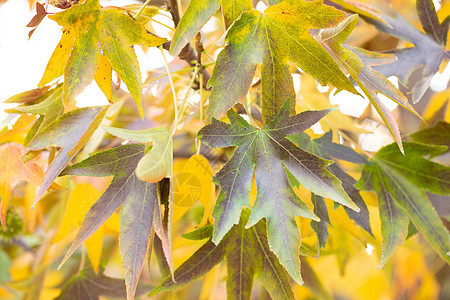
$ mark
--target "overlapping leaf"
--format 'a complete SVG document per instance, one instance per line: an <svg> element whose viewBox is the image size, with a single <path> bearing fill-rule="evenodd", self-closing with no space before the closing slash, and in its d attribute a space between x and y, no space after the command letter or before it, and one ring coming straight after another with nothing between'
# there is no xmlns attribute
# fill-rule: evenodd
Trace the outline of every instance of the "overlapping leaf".
<svg viewBox="0 0 450 300"><path fill-rule="evenodd" d="M450 124L444 121L440 121L434 126L415 133L410 136L414 140L423 143L438 145L444 145L450 148Z"/></svg>
<svg viewBox="0 0 450 300"><path fill-rule="evenodd" d="M450 23L450 17L447 17L440 25L432 0L417 0L417 9L423 28L427 34L424 34L410 23L397 14L392 11L393 17L387 14L383 14L383 18L387 24L374 20L369 19L368 21L376 26L380 30L407 41L415 45L412 47L391 51L397 57L397 61L373 67L378 71L385 76L397 76L402 83L411 89L411 95L413 103L418 102L429 87L430 81L439 68L443 60L450 58L450 52L444 48L446 44L447 34ZM411 74L420 69L420 76L418 82L410 82Z"/></svg>
<svg viewBox="0 0 450 300"><path fill-rule="evenodd" d="M218 57L213 74L208 83L212 88L209 107L206 113L211 117L221 117L225 111L244 98L252 82L257 65L262 63L262 108L263 118L267 121L271 120L287 99L295 99L293 84L290 74L288 61L294 62L305 72L311 75L322 85L331 84L339 88L356 92L350 82L340 69L338 65L327 51L311 36L308 29L325 28L336 25L345 18L345 14L329 6L323 5L322 1L287 0L267 8L264 13L254 10L245 11L241 16L230 28L227 34L228 45L221 52Z"/></svg>
<svg viewBox="0 0 450 300"><path fill-rule="evenodd" d="M370 101L380 116L383 120L399 146L400 150L403 151L401 141L401 136L398 126L394 117L377 96L376 92L380 92L407 109L412 110L412 108L406 106L407 102L407 98L383 76L372 68L374 66L384 64L395 61L395 57L392 55L381 54L372 52L357 48L341 45L347 38L358 22L358 15L352 15L342 22L335 28L324 30L321 34L322 42L336 59L340 61L343 66L350 74L360 88Z"/></svg>
<svg viewBox="0 0 450 300"><path fill-rule="evenodd" d="M287 101L275 119L261 129L256 128L248 124L245 120L232 110L228 111L229 124L213 119L212 124L205 126L199 133L199 138L210 147L222 147L237 146L232 157L215 177L221 188L213 214L215 220L213 242L219 243L232 226L238 223L241 211L244 206L250 207L249 197L254 169L258 194L248 222L246 228L256 224L261 218L266 218L267 224L268 240L272 250L289 273L297 282L301 283L299 257L300 234L294 218L297 215L320 221L310 209L295 193L290 185L286 169L306 188L319 195L330 199L356 210L360 210L348 196L342 188L340 181L326 169L329 162L299 148L284 137L302 132L322 118L329 111L310 111L289 117L289 101Z"/></svg>
<svg viewBox="0 0 450 300"><path fill-rule="evenodd" d="M450 168L444 166L423 158L423 156L440 153L447 149L443 146L433 146L409 142L404 142L405 156L397 152L393 144L384 147L377 152L374 158L364 167L361 178L357 187L361 189L373 190L378 194L383 239L382 248L382 257L380 263L380 267L384 265L397 247L403 244L408 232L408 216L417 229L444 260L450 262L448 254L450 247L450 235L437 214L424 191L450 196Z"/></svg>
<svg viewBox="0 0 450 300"><path fill-rule="evenodd" d="M64 48L65 52L55 49L48 66L41 85L61 75L63 71L65 77L63 95L64 105L69 105L80 92L93 80L102 55L106 58L125 83L136 103L142 117L142 105L141 76L137 59L132 46L136 44L151 46L161 45L166 40L148 33L143 26L135 22L125 11L113 8L101 8L97 0L86 0L84 3L72 6L71 8L49 17L66 29L58 47ZM66 54L71 49L70 57ZM65 64L64 70L60 67ZM73 47L69 46L73 43Z"/></svg>
<svg viewBox="0 0 450 300"><path fill-rule="evenodd" d="M0 164L1 171L0 176L0 199L1 203L0 212L0 221L4 230L6 227L6 212L7 214L9 200L12 189L22 180L32 183L36 185L41 185L44 174L40 167L37 165L35 161L29 161L24 164L22 151L25 149L22 145L14 143L9 143L0 145L0 155L1 159Z"/></svg>
<svg viewBox="0 0 450 300"><path fill-rule="evenodd" d="M44 130L45 127L54 121L63 113L62 92L63 86L60 84L54 88L50 90L46 93L38 98L38 100L43 100L36 104L19 106L9 111L10 112L14 112L31 114L38 115L40 120L37 123L32 136L28 135L31 139L35 135Z"/></svg>
<svg viewBox="0 0 450 300"><path fill-rule="evenodd" d="M137 284L147 251L152 228L154 226L156 232L166 244L165 235L161 234L162 228L160 207L155 183L149 183L139 180L135 174L135 170L138 163L144 155L144 145L130 144L101 152L83 161L65 169L61 175L98 176L96 177L114 176L110 186L88 211L80 229L74 241L61 264L65 262L84 241L88 238L123 204L122 211L120 218L120 230L119 243L127 290L127 299L133 299ZM170 261L170 253L165 253L167 257Z"/></svg>
<svg viewBox="0 0 450 300"><path fill-rule="evenodd" d="M76 185L69 194L65 208L61 224L53 242L58 242L74 233L78 230L82 223L84 216L92 205L101 195L100 191L90 184L88 183ZM99 271L100 262L103 245L103 228L101 228L87 240L85 244L88 257L95 272Z"/></svg>
<svg viewBox="0 0 450 300"><path fill-rule="evenodd" d="M329 159L330 157L358 164L365 164L367 160L352 149L343 145L334 143L332 141L332 133L329 131L319 138L312 140L304 133L298 135L294 135L289 138L303 149L324 158ZM355 187L356 181L349 175L336 163L334 163L329 168L331 173L335 175L342 183L343 188L356 205L361 209L358 213L344 206L344 208L348 216L353 220L362 228L372 235L369 217L369 212L367 206L364 201L359 192ZM322 224L322 232L325 232L326 227ZM321 201L319 198L315 201ZM317 199L318 195L314 195Z"/></svg>
<svg viewBox="0 0 450 300"><path fill-rule="evenodd" d="M144 130L129 130L104 126L105 130L109 133L118 137L129 140L145 144L151 144L152 145L150 149L137 165L136 170L136 174L140 180L151 182L157 182L165 178L170 178L172 170L173 150L173 146L172 137L169 131L164 127L160 127Z"/></svg>
<svg viewBox="0 0 450 300"><path fill-rule="evenodd" d="M50 124L37 134L30 142L28 146L28 150L40 150L49 147L60 147L61 149L49 166L46 172L42 184L37 193L34 206L44 193L69 162L87 141L97 128L107 110L101 107L90 107L88 108L83 108L66 113Z"/></svg>
<svg viewBox="0 0 450 300"><path fill-rule="evenodd" d="M222 5L223 16L227 29L241 14L243 12L252 8L252 4L251 0L191 0L188 7L185 12L177 27L177 29L171 42L170 54L174 55L178 55L183 48L196 34L216 12Z"/></svg>
<svg viewBox="0 0 450 300"><path fill-rule="evenodd" d="M245 210L242 214L240 223L234 226L221 242L216 245L210 240L207 242L174 272L174 277L175 281L169 276L149 294L152 296L163 291L172 290L187 284L199 278L208 272L225 258L227 263L228 274L227 277L227 295L228 299L250 299L254 276L258 277L273 299L294 299L293 291L289 283L289 278L286 271L280 264L277 258L271 251L267 239L265 222L261 221L247 230L245 226L249 217L249 211Z"/></svg>

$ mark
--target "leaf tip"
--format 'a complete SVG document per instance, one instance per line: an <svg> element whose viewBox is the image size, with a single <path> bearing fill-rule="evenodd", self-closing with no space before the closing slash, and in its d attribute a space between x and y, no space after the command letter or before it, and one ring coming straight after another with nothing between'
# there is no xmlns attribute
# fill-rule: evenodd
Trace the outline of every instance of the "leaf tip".
<svg viewBox="0 0 450 300"><path fill-rule="evenodd" d="M388 260L388 258L383 254L380 259L379 265L377 266L377 270L379 270L383 267L384 267Z"/></svg>
<svg viewBox="0 0 450 300"><path fill-rule="evenodd" d="M64 258L58 266L57 269L59 271L65 263L66 262L68 258L66 257L64 257Z"/></svg>

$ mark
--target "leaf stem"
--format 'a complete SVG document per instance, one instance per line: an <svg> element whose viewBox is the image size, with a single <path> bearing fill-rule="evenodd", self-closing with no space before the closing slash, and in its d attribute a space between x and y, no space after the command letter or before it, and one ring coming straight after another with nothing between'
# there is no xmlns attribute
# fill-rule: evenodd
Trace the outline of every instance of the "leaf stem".
<svg viewBox="0 0 450 300"><path fill-rule="evenodd" d="M144 81L143 87L144 87L154 81L162 78L168 75L168 73L165 73L161 75L151 79L145 82ZM171 72L171 74L174 74L181 73L193 70L195 70L196 67L188 67L190 68L185 68L180 70ZM215 64L213 63L209 63L203 66L206 67L210 67L208 66Z"/></svg>
<svg viewBox="0 0 450 300"><path fill-rule="evenodd" d="M200 117L200 121L203 128L204 123L203 116L203 72L200 72L199 75L200 93L200 105L199 109ZM200 140L196 137L197 142L196 153L197 155L200 154L201 146L202 144Z"/></svg>
<svg viewBox="0 0 450 300"><path fill-rule="evenodd" d="M181 118L183 114L186 109L187 97L188 99L189 94L196 77L199 70L199 68L197 65L194 70L194 73L191 80L187 90L184 98L181 105L180 106L177 123L179 123Z"/></svg>
<svg viewBox="0 0 450 300"><path fill-rule="evenodd" d="M204 48L201 53L206 55L210 60L214 62L214 59Z"/></svg>
<svg viewBox="0 0 450 300"><path fill-rule="evenodd" d="M146 0L146 2L144 3L136 14L134 18L136 19L134 20L136 20L145 8L149 3L152 0Z"/></svg>
<svg viewBox="0 0 450 300"><path fill-rule="evenodd" d="M174 109L175 116L170 129L171 135L173 136L177 129L178 119L178 111L177 98L175 89L172 76L166 59L163 48L162 47L158 47L160 50L163 57L164 62L172 92Z"/></svg>

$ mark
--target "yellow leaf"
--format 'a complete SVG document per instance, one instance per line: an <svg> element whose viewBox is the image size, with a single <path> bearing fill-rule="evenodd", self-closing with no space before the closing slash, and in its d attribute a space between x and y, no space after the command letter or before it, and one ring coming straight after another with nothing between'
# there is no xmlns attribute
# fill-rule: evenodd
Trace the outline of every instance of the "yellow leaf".
<svg viewBox="0 0 450 300"><path fill-rule="evenodd" d="M58 232L52 242L57 242L62 240L66 237L69 236L73 237L73 234L79 229L86 214L94 202L101 196L101 192L89 183L82 183L75 186L68 198L64 215L63 220ZM98 272L103 241L103 226L87 240L85 244L87 249L88 256L96 272Z"/></svg>
<svg viewBox="0 0 450 300"><path fill-rule="evenodd" d="M100 263L101 255L102 251L103 241L104 226L102 226L86 240L85 244L87 252L88 257L96 273L97 271L98 273Z"/></svg>
<svg viewBox="0 0 450 300"><path fill-rule="evenodd" d="M23 180L30 182L36 185L40 185L42 181L44 174L40 167L36 164L35 160L31 160L25 163L24 164L22 151L24 150L24 146L14 143L9 143L7 144L0 145L0 157L2 158L0 161L0 192L1 208L0 215L3 228L5 228L6 215L11 192L18 183Z"/></svg>
<svg viewBox="0 0 450 300"><path fill-rule="evenodd" d="M430 99L426 108L423 113L423 117L426 121L430 121L433 120L436 115L437 114L446 106L444 115L444 119L446 122L450 122L450 106L449 102L450 98L450 90L445 90L445 91L438 93L437 93Z"/></svg>
<svg viewBox="0 0 450 300"><path fill-rule="evenodd" d="M104 57L106 56L101 56L99 65L97 66L97 70L95 74L94 78L97 84L104 94L110 103L111 101L112 103L112 67L108 60Z"/></svg>
<svg viewBox="0 0 450 300"><path fill-rule="evenodd" d="M174 196L173 200L174 206L174 221L179 219L192 205L198 201L200 201L205 208L204 216L199 226L205 225L212 211L214 204L214 186L212 182L213 173L208 161L208 160L201 155L195 154L188 159L181 172L177 172L174 177Z"/></svg>
<svg viewBox="0 0 450 300"><path fill-rule="evenodd" d="M42 300L50 299L54 299L59 296L60 292L61 292L60 288L58 286L62 283L65 278L63 273L59 271L55 270L51 270L46 272L41 293L39 299Z"/></svg>
<svg viewBox="0 0 450 300"><path fill-rule="evenodd" d="M43 87L46 84L59 77L63 75L64 69L70 55L73 46L75 35L73 30L69 29L65 29L63 33L62 37L60 41L53 52L51 57L47 65L42 78L38 85L39 87Z"/></svg>
<svg viewBox="0 0 450 300"><path fill-rule="evenodd" d="M115 214L112 215L104 224L106 227L107 228L115 232L115 233L119 233L119 215L115 213Z"/></svg>
<svg viewBox="0 0 450 300"><path fill-rule="evenodd" d="M24 199L25 205L24 203L25 213L25 221L26 227L29 232L34 232L36 225L38 212L42 209L39 205L33 209L32 210L32 206L37 191L37 187L35 185L29 184L26 186Z"/></svg>
<svg viewBox="0 0 450 300"><path fill-rule="evenodd" d="M12 129L7 131L0 135L0 144L13 142L21 144L24 144L28 132L36 120L35 116L25 114L20 116L14 124Z"/></svg>

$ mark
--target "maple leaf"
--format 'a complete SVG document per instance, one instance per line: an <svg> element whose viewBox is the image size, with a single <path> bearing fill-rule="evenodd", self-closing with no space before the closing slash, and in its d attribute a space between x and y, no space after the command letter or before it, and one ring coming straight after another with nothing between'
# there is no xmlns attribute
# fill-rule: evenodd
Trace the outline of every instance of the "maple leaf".
<svg viewBox="0 0 450 300"><path fill-rule="evenodd" d="M27 143L28 139L29 132L32 128L36 120L35 116L26 115L26 114L20 116L17 114L12 114L2 122L2 126L4 126L0 131L0 144L13 142L16 143L23 144ZM17 119L13 126L12 124L12 129L9 130L9 127L14 120Z"/></svg>
<svg viewBox="0 0 450 300"><path fill-rule="evenodd" d="M49 17L66 29L67 34L62 39L59 45L67 51L53 53L47 69L53 66L58 72L52 71L48 78L62 75L60 67L56 67L52 59L56 60L60 63L65 63L64 72L65 77L63 95L64 104L67 105L93 80L102 55L104 55L114 69L126 84L138 107L141 117L143 116L142 103L142 85L140 72L137 59L132 46L136 44L151 46L157 46L166 41L147 32L143 26L133 20L125 11L114 8L101 8L97 0L87 0L81 4L75 5L68 9ZM73 45L70 56L66 54L72 41ZM61 61L67 57L67 62Z"/></svg>
<svg viewBox="0 0 450 300"><path fill-rule="evenodd" d="M261 129L252 126L231 109L228 114L231 125L213 119L212 124L208 125L201 129L198 135L202 142L211 147L224 147L237 146L233 156L215 176L215 181L222 187L213 212L215 220L213 242L218 243L230 229L233 225L238 223L241 210L245 206L250 207L249 198L254 168L257 190L257 195L247 227L254 225L262 218L266 218L269 244L281 263L295 280L300 283L300 267L298 258L299 254L300 236L295 220L296 215L302 216L319 221L317 217L310 209L295 193L290 184L286 170L299 180L304 187L321 196L329 198L355 210L359 210L342 188L340 181L325 168L331 163L301 149L287 139L286 136L302 132L318 121L330 111L309 111L289 117L289 111L290 103L287 101L274 120Z"/></svg>
<svg viewBox="0 0 450 300"><path fill-rule="evenodd" d="M163 291L172 290L187 284L199 278L208 272L216 265L220 263L224 258L226 260L228 272L227 279L227 299L250 299L251 290L253 283L253 279L256 275L273 299L294 299L293 291L289 283L288 274L280 264L277 258L271 251L267 242L266 225L264 221L259 222L250 228L245 227L249 217L249 211L244 209L239 224L234 226L221 242L216 245L210 239L174 272L174 282L169 275L164 281L152 290L149 296L155 295Z"/></svg>
<svg viewBox="0 0 450 300"><path fill-rule="evenodd" d="M1 102L4 103L15 103L26 104L35 101L48 92L49 88L47 85L46 87L42 87L26 91L15 95Z"/></svg>
<svg viewBox="0 0 450 300"><path fill-rule="evenodd" d="M97 128L106 112L106 108L98 107L89 107L72 111L63 115L50 124L32 138L28 146L28 150L40 150L49 147L58 147L62 148L61 150L53 160L46 171L43 181L36 196L33 206L35 205L59 174L87 141Z"/></svg>
<svg viewBox="0 0 450 300"><path fill-rule="evenodd" d="M450 17L447 17L440 25L437 16L432 0L417 0L417 9L423 28L427 34L424 34L410 23L394 12L392 12L393 17L388 14L383 14L383 19L387 24L371 19L367 19L368 22L374 25L380 30L407 41L415 45L412 47L390 51L397 57L397 61L390 63L374 67L378 71L385 76L394 76L398 77L401 83L408 87L411 91L412 102L415 103L420 100L428 88L431 80L445 58L450 59L450 52L445 50L446 39L450 21ZM417 70L421 70L419 77L420 79L416 82L410 82L411 75Z"/></svg>
<svg viewBox="0 0 450 300"><path fill-rule="evenodd" d="M40 115L39 120L36 125L34 129L32 135L30 132L28 135L27 140L29 140L44 129L48 125L57 119L63 112L62 93L63 86L64 85L60 84L57 86L38 98L40 102L35 104L29 105L23 105L7 111L8 112L15 112L25 114L29 114Z"/></svg>
<svg viewBox="0 0 450 300"><path fill-rule="evenodd" d="M399 129L395 119L389 110L378 97L376 92L382 93L401 106L413 112L417 115L412 107L407 106L407 98L382 75L373 69L374 66L380 65L395 61L395 56L372 52L353 47L341 45L347 38L355 27L359 19L358 15L351 15L336 27L322 31L320 36L322 42L333 56L337 59L350 74L374 107L384 122L399 146L400 150L403 151L401 141L401 137Z"/></svg>
<svg viewBox="0 0 450 300"><path fill-rule="evenodd" d="M70 193L68 197L60 227L53 241L55 243L76 233L82 223L84 216L92 205L101 195L100 191L92 185L88 183L77 184ZM100 262L103 245L103 228L99 228L85 243L87 254L89 259L96 273L99 271Z"/></svg>
<svg viewBox="0 0 450 300"><path fill-rule="evenodd" d="M332 141L332 132L330 131L319 138L311 140L307 134L303 133L296 135L290 136L289 139L297 144L303 149L326 159L330 159L330 157L357 164L363 164L368 163L366 159L352 149L343 145L334 143ZM358 213L344 206L344 209L349 217L370 234L373 235L370 224L368 209L364 201L359 192L355 187L356 181L349 175L348 175L336 162L329 167L331 173L335 175L342 183L343 188L356 205L361 209ZM316 201L321 201L320 199Z"/></svg>
<svg viewBox="0 0 450 300"><path fill-rule="evenodd" d="M6 212L7 214L9 200L12 189L22 180L32 183L36 185L40 185L42 181L44 174L40 167L33 161L23 162L23 156L22 152L24 148L22 145L14 143L0 144L0 156L2 159L0 163L0 167L2 171L0 175L0 198L1 202L0 219L3 229L6 229Z"/></svg>
<svg viewBox="0 0 450 300"><path fill-rule="evenodd" d="M54 300L98 300L104 297L119 298L126 298L126 293L125 283L123 280L109 277L104 275L102 268L99 273L94 272L92 266L88 265L78 274L71 277L64 285L59 296ZM146 285L140 284L135 295L141 295L148 291L150 287Z"/></svg>
<svg viewBox="0 0 450 300"><path fill-rule="evenodd" d="M171 133L164 127L160 127L144 130L129 130L105 126L104 129L109 133L115 136L132 141L152 145L150 149L137 165L136 172L137 177L141 180L149 182L157 182L165 178L171 178L173 159L173 143Z"/></svg>
<svg viewBox="0 0 450 300"><path fill-rule="evenodd" d="M326 247L327 240L329 235L327 227L327 224L331 224L329 217L327 208L323 197L317 195L313 193L311 195L311 200L313 204L314 208L314 213L320 218L320 222L312 220L311 222L311 226L316 233L318 240L319 245L318 249Z"/></svg>
<svg viewBox="0 0 450 300"><path fill-rule="evenodd" d="M196 34L216 12L222 5L223 16L227 29L245 10L249 10L252 8L252 4L251 0L191 0L189 5L178 25L171 43L170 52L172 56L177 56L186 44L193 39Z"/></svg>
<svg viewBox="0 0 450 300"><path fill-rule="evenodd" d="M422 130L411 135L410 136L413 140L419 142L428 144L443 145L450 147L450 124L443 121L439 121L435 126L428 128Z"/></svg>
<svg viewBox="0 0 450 300"><path fill-rule="evenodd" d="M211 117L221 117L225 111L244 98L252 82L257 65L262 63L262 113L265 120L269 122L288 99L295 99L295 93L289 69L288 61L294 62L305 72L311 75L322 85L331 84L341 89L345 89L356 93L352 85L331 56L309 33L309 29L327 28L336 25L345 18L345 14L329 6L323 5L322 1L287 0L269 7L262 13L256 10L250 10L243 12L241 16L229 29L227 35L228 44L219 55L211 78L208 82L208 86L212 87L207 114ZM292 101L292 112L296 101Z"/></svg>
<svg viewBox="0 0 450 300"><path fill-rule="evenodd" d="M391 144L380 149L375 156L363 169L360 181L357 183L357 187L363 190L374 190L378 196L383 241L382 245L382 256L380 262L379 269L385 264L396 249L404 243L408 232L408 217L417 229L444 260L450 262L448 254L450 247L450 235L437 214L424 191L450 196L450 168L433 162L422 157L424 156L441 153L446 150L446 146L434 146L404 141L405 155L400 154L395 149L395 145Z"/></svg>
<svg viewBox="0 0 450 300"><path fill-rule="evenodd" d="M373 19L384 23L382 16L382 12L378 9L367 4L368 3L359 2L348 0L327 0L327 4L332 5L340 9L352 12L357 14L363 17Z"/></svg>
<svg viewBox="0 0 450 300"><path fill-rule="evenodd" d="M144 145L130 144L101 152L65 169L60 176L68 175L91 176L101 177L114 175L112 182L103 194L92 206L87 213L75 240L72 244L60 265L64 264L80 245L85 241L123 204L120 219L119 243L127 290L127 298L132 300L147 252L152 227L165 244L166 236L162 232L162 223L156 184L140 181L135 174L135 170L138 163L144 155ZM165 251L166 257L170 262L170 253Z"/></svg>
<svg viewBox="0 0 450 300"><path fill-rule="evenodd" d="M423 28L426 33L430 36L437 42L441 44L445 47L447 43L447 37L449 29L450 23L450 16L447 16L441 24L439 21L434 4L432 0L416 0L416 8Z"/></svg>

